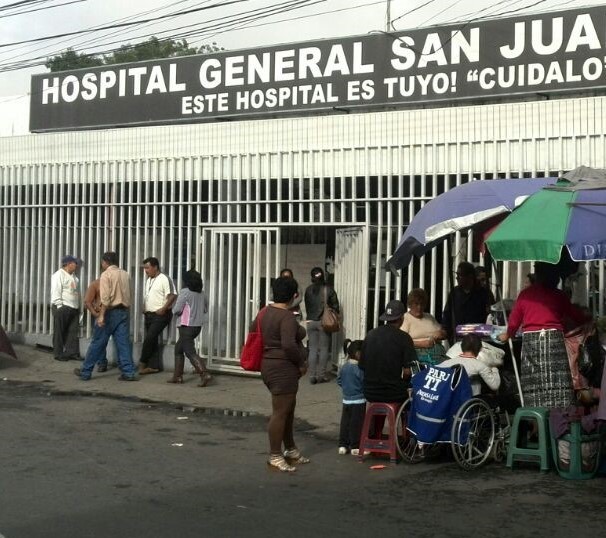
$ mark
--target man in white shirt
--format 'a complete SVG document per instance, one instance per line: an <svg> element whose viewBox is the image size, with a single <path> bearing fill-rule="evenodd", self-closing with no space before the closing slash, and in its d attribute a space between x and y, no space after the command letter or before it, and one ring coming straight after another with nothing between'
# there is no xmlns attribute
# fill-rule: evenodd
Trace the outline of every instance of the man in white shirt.
<svg viewBox="0 0 606 538"><path fill-rule="evenodd" d="M75 274L78 266L78 259L71 255L65 255L61 261L62 267L51 276L51 308L53 315L53 346L54 358L59 361L80 360L78 333L78 327L80 300L79 280Z"/></svg>
<svg viewBox="0 0 606 538"><path fill-rule="evenodd" d="M160 272L159 261L154 257L148 257L143 262L143 266L146 276L143 295L144 301L143 311L145 318L145 336L142 345L141 356L139 362L139 374L151 374L163 371L160 353L160 341L163 331L170 323L172 316L171 308L177 297L174 284L168 276Z"/></svg>

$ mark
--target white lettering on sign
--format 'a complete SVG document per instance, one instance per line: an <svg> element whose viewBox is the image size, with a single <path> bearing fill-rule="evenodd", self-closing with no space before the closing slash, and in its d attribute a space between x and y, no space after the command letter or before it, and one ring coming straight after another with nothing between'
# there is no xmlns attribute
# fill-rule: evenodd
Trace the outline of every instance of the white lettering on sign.
<svg viewBox="0 0 606 538"><path fill-rule="evenodd" d="M532 52L541 55L552 55L560 51L564 46L563 17L556 17L551 19L551 43L546 45L543 41L544 30L543 25L549 21L531 20L530 29L530 48ZM602 46L590 14L585 13L577 16L565 46L564 51L568 53L577 51L581 47L587 47L591 50L599 50ZM499 50L503 58L510 59L519 58L526 50L526 35L527 23L523 21L514 24L514 39L513 43L501 46Z"/></svg>

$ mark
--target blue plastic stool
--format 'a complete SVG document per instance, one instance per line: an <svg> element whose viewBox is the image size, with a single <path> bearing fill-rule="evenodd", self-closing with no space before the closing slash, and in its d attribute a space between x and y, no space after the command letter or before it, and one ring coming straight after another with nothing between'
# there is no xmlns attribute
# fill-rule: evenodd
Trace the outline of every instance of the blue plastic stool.
<svg viewBox="0 0 606 538"><path fill-rule="evenodd" d="M506 467L513 469L514 462L519 461L540 463L540 471L548 471L551 466L549 423L549 409L542 407L522 407L517 409L514 417L507 455ZM520 432L520 425L525 422L537 422L538 443L532 443L532 446L517 446L521 439Z"/></svg>

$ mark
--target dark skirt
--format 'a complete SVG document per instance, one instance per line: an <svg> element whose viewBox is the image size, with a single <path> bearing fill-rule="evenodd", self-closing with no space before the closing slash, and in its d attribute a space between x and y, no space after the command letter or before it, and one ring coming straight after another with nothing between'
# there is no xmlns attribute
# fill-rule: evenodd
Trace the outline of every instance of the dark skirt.
<svg viewBox="0 0 606 538"><path fill-rule="evenodd" d="M549 408L566 407L572 404L574 400L574 394L567 353L562 332L557 330L543 330L523 333L521 374L522 380L522 388L525 406L530 407L545 407Z"/></svg>
<svg viewBox="0 0 606 538"><path fill-rule="evenodd" d="M297 393L299 384L300 372L299 368L292 362L286 359L274 358L270 358L264 357L262 364L261 373L263 381L273 395L292 394Z"/></svg>

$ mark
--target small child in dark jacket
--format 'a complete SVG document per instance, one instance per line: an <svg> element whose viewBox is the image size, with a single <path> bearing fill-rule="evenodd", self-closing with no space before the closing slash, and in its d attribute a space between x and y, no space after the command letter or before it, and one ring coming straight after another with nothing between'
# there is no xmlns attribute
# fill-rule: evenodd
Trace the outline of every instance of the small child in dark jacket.
<svg viewBox="0 0 606 538"><path fill-rule="evenodd" d="M338 453L342 455L348 452L355 456L359 455L359 445L366 407L366 402L363 391L363 381L364 375L358 366L363 340L357 340L353 341L346 339L343 348L348 360L341 368L337 377L337 383L342 388L343 396L343 403L341 420L340 424L339 445Z"/></svg>

